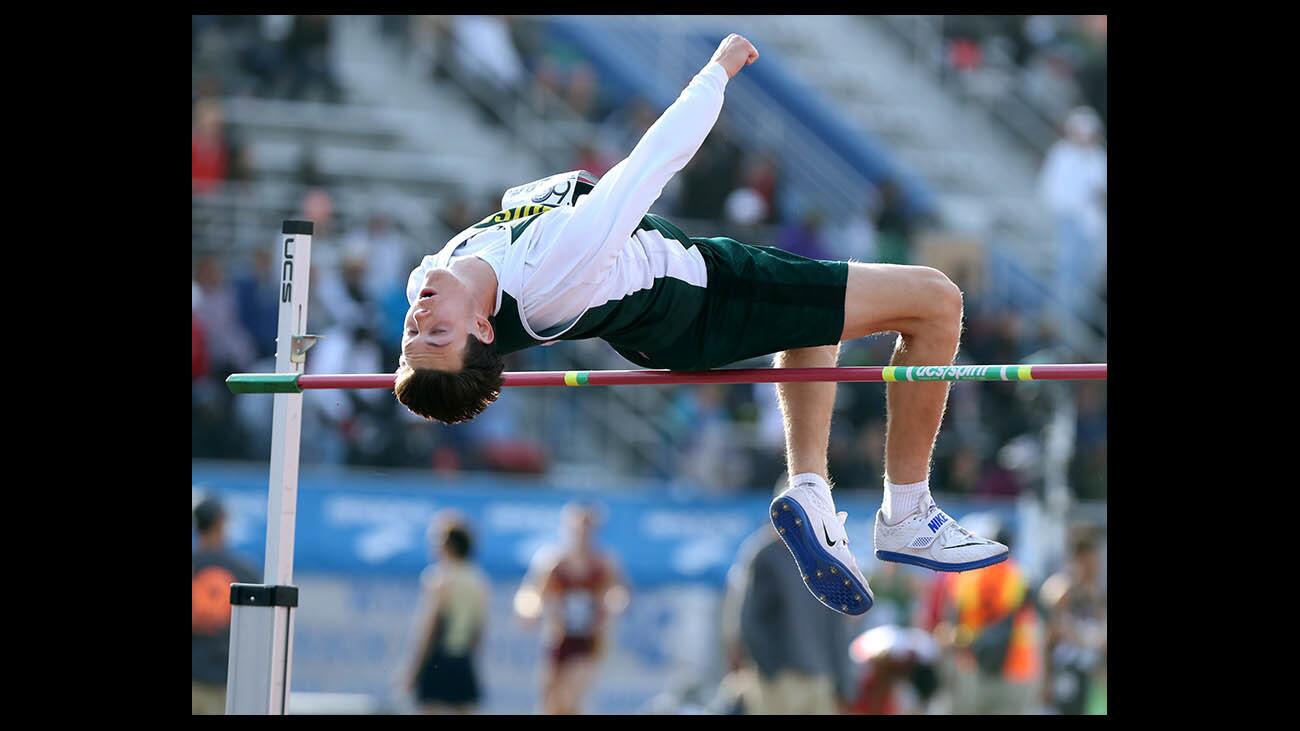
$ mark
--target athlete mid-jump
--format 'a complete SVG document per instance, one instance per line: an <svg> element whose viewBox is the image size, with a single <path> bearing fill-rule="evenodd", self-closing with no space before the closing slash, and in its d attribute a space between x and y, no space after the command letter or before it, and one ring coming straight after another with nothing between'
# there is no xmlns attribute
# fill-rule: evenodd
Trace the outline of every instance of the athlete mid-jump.
<svg viewBox="0 0 1300 731"><path fill-rule="evenodd" d="M760 56L749 40L734 34L724 39L711 59L626 157L597 182L582 171L558 175L507 191L502 210L460 233L411 273L406 290L410 303L394 393L414 413L446 423L469 421L498 398L505 354L558 340L601 338L632 363L648 368L701 371L775 352L776 367L834 367L840 342L883 332L899 333L891 365L949 365L956 356L962 323L962 293L943 273L927 267L812 260L774 248L744 244L728 238L692 238L661 217L647 213L671 177L689 162L719 117L727 81ZM883 504L875 519L876 558L957 572L994 564L1007 558L1007 546L969 534L933 503L928 484L929 466L948 391L947 382L887 383L887 430ZM866 612L874 600L849 548L844 513L836 513L826 465L835 383L781 383L777 387L786 435L789 488L772 502L772 521L798 562L808 588L828 607L851 615Z"/></svg>

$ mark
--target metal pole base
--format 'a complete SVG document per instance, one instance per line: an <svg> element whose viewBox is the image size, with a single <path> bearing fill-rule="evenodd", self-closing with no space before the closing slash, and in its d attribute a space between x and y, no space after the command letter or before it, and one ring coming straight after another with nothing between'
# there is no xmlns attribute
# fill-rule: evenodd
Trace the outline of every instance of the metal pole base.
<svg viewBox="0 0 1300 731"><path fill-rule="evenodd" d="M231 585L231 650L228 669L226 714L282 715L286 713L289 684L289 663L285 661L291 657L294 611L298 604L298 588L294 586L281 586L235 583Z"/></svg>

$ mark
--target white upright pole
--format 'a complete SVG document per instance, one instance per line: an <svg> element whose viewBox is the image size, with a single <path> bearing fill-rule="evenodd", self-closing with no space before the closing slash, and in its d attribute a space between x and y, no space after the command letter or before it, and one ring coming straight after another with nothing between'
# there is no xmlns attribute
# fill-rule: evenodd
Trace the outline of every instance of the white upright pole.
<svg viewBox="0 0 1300 731"><path fill-rule="evenodd" d="M228 672L226 712L230 714L285 714L287 705L292 661L293 611L297 605L297 588L292 585L302 408L302 393L277 393L274 397L273 428L268 501L266 549L263 584L233 584L230 662ZM306 334L311 244L313 229L312 222L285 220L282 228L280 300L275 372L301 374L305 364L305 352L314 339Z"/></svg>

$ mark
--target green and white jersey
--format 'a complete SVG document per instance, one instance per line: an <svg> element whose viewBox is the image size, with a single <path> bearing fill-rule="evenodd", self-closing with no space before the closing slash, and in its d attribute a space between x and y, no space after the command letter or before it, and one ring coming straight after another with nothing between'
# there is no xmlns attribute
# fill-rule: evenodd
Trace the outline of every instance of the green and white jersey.
<svg viewBox="0 0 1300 731"><path fill-rule="evenodd" d="M670 179L688 163L718 119L728 76L720 64L710 62L642 138L634 150L573 205L549 207L543 203L519 206L496 213L454 237L440 252L426 257L408 278L407 297L413 304L428 269L448 266L455 256L476 256L492 266L499 280L494 320L498 350L506 353L556 340L600 337L623 352L650 351L674 341L698 315L708 283L708 270L698 248L674 224L647 212Z"/></svg>

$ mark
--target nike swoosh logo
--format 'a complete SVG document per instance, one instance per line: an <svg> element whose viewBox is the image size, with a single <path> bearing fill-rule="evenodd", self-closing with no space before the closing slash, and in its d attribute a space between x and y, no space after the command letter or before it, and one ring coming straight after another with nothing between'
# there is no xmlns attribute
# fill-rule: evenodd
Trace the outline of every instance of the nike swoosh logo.
<svg viewBox="0 0 1300 731"><path fill-rule="evenodd" d="M985 543L979 542L974 542L970 543L961 544L956 546L949 546L943 548L946 550L963 547L981 545L986 545Z"/></svg>
<svg viewBox="0 0 1300 731"><path fill-rule="evenodd" d="M833 547L838 543L830 539L824 523L823 524L823 530L826 542L828 546Z"/></svg>

